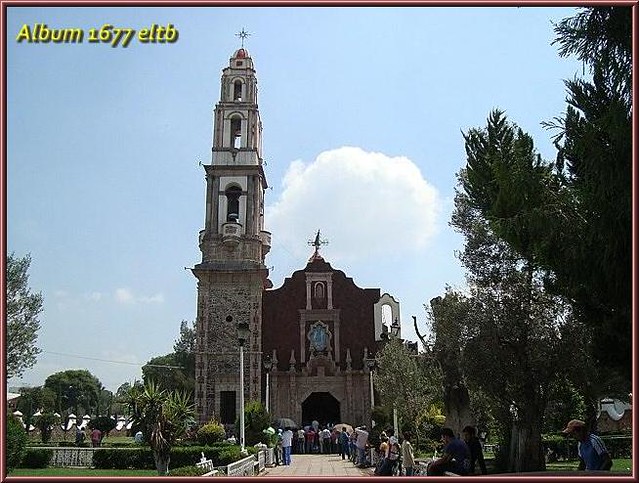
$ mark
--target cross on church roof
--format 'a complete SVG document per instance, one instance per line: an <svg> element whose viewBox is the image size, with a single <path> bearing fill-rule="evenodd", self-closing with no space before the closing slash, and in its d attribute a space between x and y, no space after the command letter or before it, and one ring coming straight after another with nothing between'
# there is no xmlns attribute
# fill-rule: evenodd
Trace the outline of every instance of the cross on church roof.
<svg viewBox="0 0 639 483"><path fill-rule="evenodd" d="M310 257L309 261L312 261L316 259L322 259L322 258L319 254L319 249L321 245L324 245L329 244L328 240L322 240L320 237L320 230L318 230L315 238L313 241L309 240L308 244L315 247L315 251L311 258Z"/></svg>
<svg viewBox="0 0 639 483"><path fill-rule="evenodd" d="M248 32L243 28L241 31L235 34L237 36L241 39L241 48L245 47L244 46L244 40L250 36L251 34Z"/></svg>

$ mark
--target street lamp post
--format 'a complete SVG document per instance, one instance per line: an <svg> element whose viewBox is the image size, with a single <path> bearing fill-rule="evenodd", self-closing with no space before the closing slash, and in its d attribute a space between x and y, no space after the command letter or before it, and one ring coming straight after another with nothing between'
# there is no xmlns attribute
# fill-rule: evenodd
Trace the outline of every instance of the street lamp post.
<svg viewBox="0 0 639 483"><path fill-rule="evenodd" d="M265 396L266 402L265 407L266 405L266 412L269 413L270 411L270 386L269 375L273 365L271 358L267 355L263 363L266 374L266 392Z"/></svg>
<svg viewBox="0 0 639 483"><path fill-rule="evenodd" d="M366 363L369 370L370 382L370 397L371 409L375 408L374 407L374 394L373 375L373 371L375 367L376 361L374 358L369 358L371 359L366 359Z"/></svg>
<svg viewBox="0 0 639 483"><path fill-rule="evenodd" d="M241 453L245 453L245 429L244 406L244 345L249 335L249 328L248 323L244 322L237 323L237 328L240 356L239 376L240 378L240 438ZM229 315L226 319L229 324L234 319Z"/></svg>

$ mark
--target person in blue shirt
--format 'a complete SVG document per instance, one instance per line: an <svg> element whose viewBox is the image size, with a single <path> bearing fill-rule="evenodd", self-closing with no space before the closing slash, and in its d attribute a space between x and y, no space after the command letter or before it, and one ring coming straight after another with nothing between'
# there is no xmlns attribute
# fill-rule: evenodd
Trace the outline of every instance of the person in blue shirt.
<svg viewBox="0 0 639 483"><path fill-rule="evenodd" d="M446 472L450 472L459 475L468 475L470 466L470 450L467 444L463 440L456 438L451 428L442 428L441 433L441 439L444 444L443 453L442 457L432 462L428 465L427 472L428 476L442 476Z"/></svg>
<svg viewBox="0 0 639 483"><path fill-rule="evenodd" d="M612 461L607 449L601 438L596 435L589 432L584 421L574 419L569 422L563 432L563 433L572 437L578 441L578 454L580 459L579 470L596 471L608 471L612 466Z"/></svg>

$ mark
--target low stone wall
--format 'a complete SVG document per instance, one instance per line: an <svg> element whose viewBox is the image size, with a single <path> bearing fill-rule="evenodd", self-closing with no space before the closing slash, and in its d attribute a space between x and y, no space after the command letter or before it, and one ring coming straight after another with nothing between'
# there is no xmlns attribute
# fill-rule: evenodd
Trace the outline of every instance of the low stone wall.
<svg viewBox="0 0 639 483"><path fill-rule="evenodd" d="M53 454L49 466L54 467L91 467L93 463L93 453L100 448L86 447L37 447L40 449L52 450Z"/></svg>
<svg viewBox="0 0 639 483"><path fill-rule="evenodd" d="M224 467L226 476L255 476L256 458L253 456L249 456L228 465Z"/></svg>

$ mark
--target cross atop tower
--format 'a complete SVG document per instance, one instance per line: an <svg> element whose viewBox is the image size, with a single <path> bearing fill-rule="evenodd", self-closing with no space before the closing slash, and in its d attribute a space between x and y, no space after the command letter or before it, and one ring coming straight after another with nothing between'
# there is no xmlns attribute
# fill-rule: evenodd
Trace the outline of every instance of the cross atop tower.
<svg viewBox="0 0 639 483"><path fill-rule="evenodd" d="M315 249L314 253L309 260L309 262L314 260L317 259L322 259L322 258L319 254L319 249L321 245L325 245L329 244L328 240L324 240L320 238L320 230L318 230L315 238L313 241L309 240L308 244L315 247Z"/></svg>
<svg viewBox="0 0 639 483"><path fill-rule="evenodd" d="M243 28L240 32L236 33L235 35L241 39L241 48L245 47L244 46L244 40L250 36L251 34L248 32Z"/></svg>

